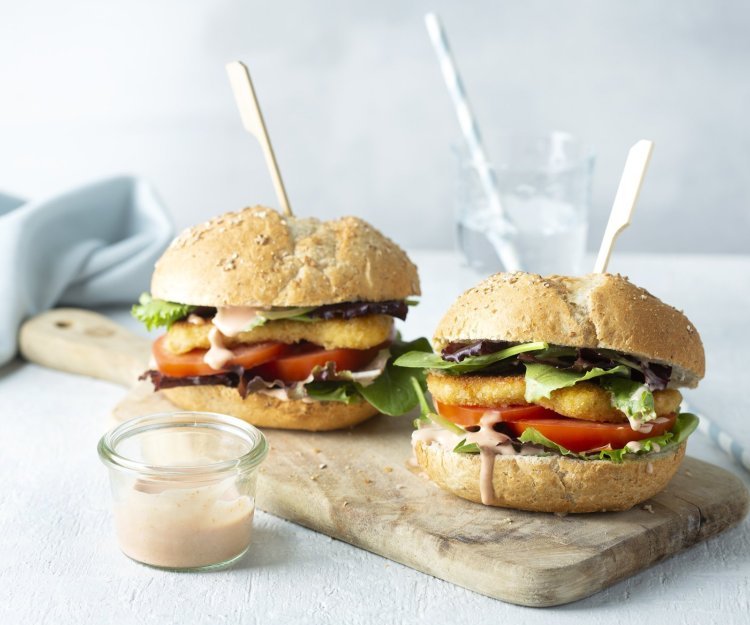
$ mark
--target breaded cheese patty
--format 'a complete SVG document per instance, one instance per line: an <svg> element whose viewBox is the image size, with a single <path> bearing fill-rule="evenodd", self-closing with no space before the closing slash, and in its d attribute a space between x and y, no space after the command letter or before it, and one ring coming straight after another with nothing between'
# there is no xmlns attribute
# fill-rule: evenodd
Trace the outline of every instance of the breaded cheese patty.
<svg viewBox="0 0 750 625"><path fill-rule="evenodd" d="M368 315L347 320L340 319L322 320L307 322L284 319L267 322L263 325L226 339L226 344L231 346L243 343L253 343L265 341L278 341L289 344L306 341L320 345L327 349L343 348L358 349L369 349L390 339L393 326L393 318L386 315ZM182 321L172 325L168 331L165 346L174 354L183 354L195 349L206 349L210 348L208 334L213 325L209 322L197 325L186 321Z"/></svg>
<svg viewBox="0 0 750 625"><path fill-rule="evenodd" d="M430 373L427 377L428 387L435 400L445 404L492 407L530 404L524 399L525 387L524 376L481 376L471 375L453 376L444 374ZM618 423L627 422L627 418L623 413L612 406L610 393L598 385L587 382L579 382L573 386L553 391L549 399L543 398L535 403L565 416L578 419ZM679 408L682 398L680 393L672 388L653 392L656 412L658 416L671 414Z"/></svg>

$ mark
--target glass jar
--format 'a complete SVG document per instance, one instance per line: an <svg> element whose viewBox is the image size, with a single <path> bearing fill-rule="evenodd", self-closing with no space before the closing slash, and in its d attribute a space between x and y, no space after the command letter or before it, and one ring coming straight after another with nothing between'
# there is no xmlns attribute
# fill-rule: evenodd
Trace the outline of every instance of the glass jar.
<svg viewBox="0 0 750 625"><path fill-rule="evenodd" d="M151 566L174 570L201 570L226 566L243 556L250 545L255 504L257 470L269 451L265 436L255 427L237 418L215 413L183 411L142 416L124 422L103 436L97 445L100 457L109 470L115 525L120 548L130 558Z"/></svg>

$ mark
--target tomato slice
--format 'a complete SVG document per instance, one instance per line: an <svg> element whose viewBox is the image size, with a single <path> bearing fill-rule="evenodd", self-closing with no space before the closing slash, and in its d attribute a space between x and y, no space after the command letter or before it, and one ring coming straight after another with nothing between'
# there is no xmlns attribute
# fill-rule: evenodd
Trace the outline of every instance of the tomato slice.
<svg viewBox="0 0 750 625"><path fill-rule="evenodd" d="M238 345L232 348L234 355L232 359L228 361L225 369L217 370L210 367L203 359L208 350L202 349L196 349L184 354L174 354L165 347L166 334L154 341L152 349L159 371L167 375L177 377L211 375L229 370L233 366L241 366L247 368L257 367L281 355L288 350L289 346L279 342L268 342Z"/></svg>
<svg viewBox="0 0 750 625"><path fill-rule="evenodd" d="M629 442L662 435L673 427L676 418L674 414L668 416L666 421L652 425L651 431L647 433L633 430L628 423L608 423L569 418L537 405L491 407L451 405L435 401L436 409L440 415L459 425L466 427L478 425L482 417L489 412L497 413L497 421L505 422L509 431L518 437L527 428L532 427L547 438L572 451L580 452L608 446L614 449L622 448Z"/></svg>
<svg viewBox="0 0 750 625"><path fill-rule="evenodd" d="M281 380L285 382L294 382L306 379L316 366L323 366L329 362L333 362L338 371L348 370L355 371L363 367L375 357L382 346L377 346L366 350L348 349L343 348L327 350L314 344L292 346L289 354L277 358L257 368L258 375L267 380Z"/></svg>
<svg viewBox="0 0 750 625"><path fill-rule="evenodd" d="M557 418L561 415L537 405L489 407L452 405L435 401L436 410L440 415L461 426L469 426L478 425L482 417L488 412L496 413L499 421L515 421L520 419L533 418L541 419L548 418Z"/></svg>
<svg viewBox="0 0 750 625"><path fill-rule="evenodd" d="M528 427L534 428L547 438L571 451L580 452L608 446L614 449L621 449L629 442L661 435L670 430L674 424L676 418L676 414L670 414L665 422L654 424L650 432L646 433L633 430L628 423L609 423L589 421L562 417L551 419L541 419L535 418L509 422L507 426L517 437Z"/></svg>

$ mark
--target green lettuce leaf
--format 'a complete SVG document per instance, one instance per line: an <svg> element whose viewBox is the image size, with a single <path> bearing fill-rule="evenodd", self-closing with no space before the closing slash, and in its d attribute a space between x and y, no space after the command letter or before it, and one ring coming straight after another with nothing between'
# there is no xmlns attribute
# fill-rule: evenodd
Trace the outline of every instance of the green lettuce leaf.
<svg viewBox="0 0 750 625"><path fill-rule="evenodd" d="M673 440L671 442L674 444L680 444L686 440L697 428L699 424L699 419L695 414L689 413L680 413L671 431L674 436Z"/></svg>
<svg viewBox="0 0 750 625"><path fill-rule="evenodd" d="M308 317L308 313L317 307L294 307L292 308L282 308L274 310L259 311L249 325L242 330L248 331L260 326L264 326L266 322L271 321L285 319L304 322L312 322L319 321L319 319Z"/></svg>
<svg viewBox="0 0 750 625"><path fill-rule="evenodd" d="M397 416L407 413L420 403L420 395L426 387L423 372L413 372L395 367L393 363L394 359L404 353L416 350L431 350L429 343L424 337L410 342L402 342L398 336L390 347L391 355L382 374L366 385L351 381L314 381L306 384L305 388L309 397L321 401L335 401L348 404L362 398L382 413L392 416ZM338 374L347 374L344 370Z"/></svg>
<svg viewBox="0 0 750 625"><path fill-rule="evenodd" d="M555 451L562 455L569 455L579 457L578 453L569 450L563 446L556 443L547 438L534 428L528 426L521 434L518 438L519 441L526 443L533 443Z"/></svg>
<svg viewBox="0 0 750 625"><path fill-rule="evenodd" d="M625 378L617 377L601 381L601 386L610 392L612 405L630 418L639 421L648 421L656 418L654 399L653 395L644 384Z"/></svg>
<svg viewBox="0 0 750 625"><path fill-rule="evenodd" d="M355 383L356 388L360 395L379 411L387 415L396 416L406 413L417 405L418 399L414 392L411 380L413 375L406 370L397 368L389 363L381 375L376 378L373 382L365 386Z"/></svg>
<svg viewBox="0 0 750 625"><path fill-rule="evenodd" d="M561 369L548 365L532 363L526 363L525 385L526 383L525 398L528 403L535 403L542 398L549 398L553 391L572 386L579 382L603 376L616 375L630 375L627 367L621 365L609 370L604 370L600 368L594 368L586 372L578 372Z"/></svg>
<svg viewBox="0 0 750 625"><path fill-rule="evenodd" d="M142 293L139 299L139 304L134 305L131 310L132 316L142 322L149 331L163 326L168 328L177 321L186 317L195 310L194 306L165 301L160 299L153 299L149 293Z"/></svg>
<svg viewBox="0 0 750 625"><path fill-rule="evenodd" d="M462 439L454 448L453 451L457 453L479 454L480 452L479 446L475 443L471 443L467 444L466 439Z"/></svg>
<svg viewBox="0 0 750 625"><path fill-rule="evenodd" d="M546 349L549 344L542 342L533 342L513 346L495 353L478 356L470 356L459 362L446 361L438 354L431 352L408 352L397 359L394 364L398 367L439 370L449 374L456 375L473 372L521 353Z"/></svg>
<svg viewBox="0 0 750 625"><path fill-rule="evenodd" d="M395 360L407 353L431 353L432 349L429 341L424 337L420 337L411 341L406 342L401 339L400 334L397 334L395 341L391 344L390 349L394 359Z"/></svg>
<svg viewBox="0 0 750 625"><path fill-rule="evenodd" d="M363 398L382 413L392 416L398 416L406 413L419 404L420 399L411 380L415 380L421 392L426 386L423 372L415 372L394 366L394 361L405 353L423 353L419 350L432 350L426 338L419 338L410 342L404 342L398 338L390 346L391 356L383 373L368 385L354 384L357 391Z"/></svg>
<svg viewBox="0 0 750 625"><path fill-rule="evenodd" d="M439 415L429 403L424 393L424 389L418 381L416 377L412 377L411 382L415 393L418 399L418 404L420 408L420 417L414 421L414 427L417 428L423 423L431 421L440 426L457 434L465 435L466 431L459 426Z"/></svg>
<svg viewBox="0 0 750 625"><path fill-rule="evenodd" d="M305 389L307 393L308 397L320 401L332 401L350 404L359 400L360 395L354 385L350 382L336 382L315 381L305 384Z"/></svg>
<svg viewBox="0 0 750 625"><path fill-rule="evenodd" d="M613 461L618 463L623 461L626 454L638 454L647 453L655 450L655 445L662 449L668 446L677 445L685 441L692 432L697 428L698 419L695 415L688 413L680 413L677 418L675 424L671 430L659 436L643 439L639 441L641 447L638 452L629 451L627 447L613 450L604 450L588 453L580 453L574 452L548 439L537 430L533 428L528 428L517 438L522 442L534 443L557 452L562 455L570 456L586 460L600 459Z"/></svg>

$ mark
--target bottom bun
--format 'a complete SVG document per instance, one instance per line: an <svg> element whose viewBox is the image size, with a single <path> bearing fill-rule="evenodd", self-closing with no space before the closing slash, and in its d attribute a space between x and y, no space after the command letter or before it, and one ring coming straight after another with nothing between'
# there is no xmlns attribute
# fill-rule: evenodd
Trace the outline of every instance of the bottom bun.
<svg viewBox="0 0 750 625"><path fill-rule="evenodd" d="M487 505L531 511L566 513L582 513L626 510L660 492L668 483L677 470L685 454L686 442L672 450L640 456L619 463L603 460L584 460L555 455L545 456L495 455L492 476L492 487L495 497ZM480 455L456 453L433 442L416 441L414 449L418 463L432 480L442 488L458 496L482 504L480 490L480 471L482 459Z"/></svg>
<svg viewBox="0 0 750 625"><path fill-rule="evenodd" d="M377 414L377 410L365 401L359 401L349 404L338 402L330 402L293 400L283 401L270 396L253 392L243 399L235 388L220 386L192 386L167 389L162 391L171 402L182 409L223 413L238 417L258 427L315 431L322 431L346 428L357 424Z"/></svg>

